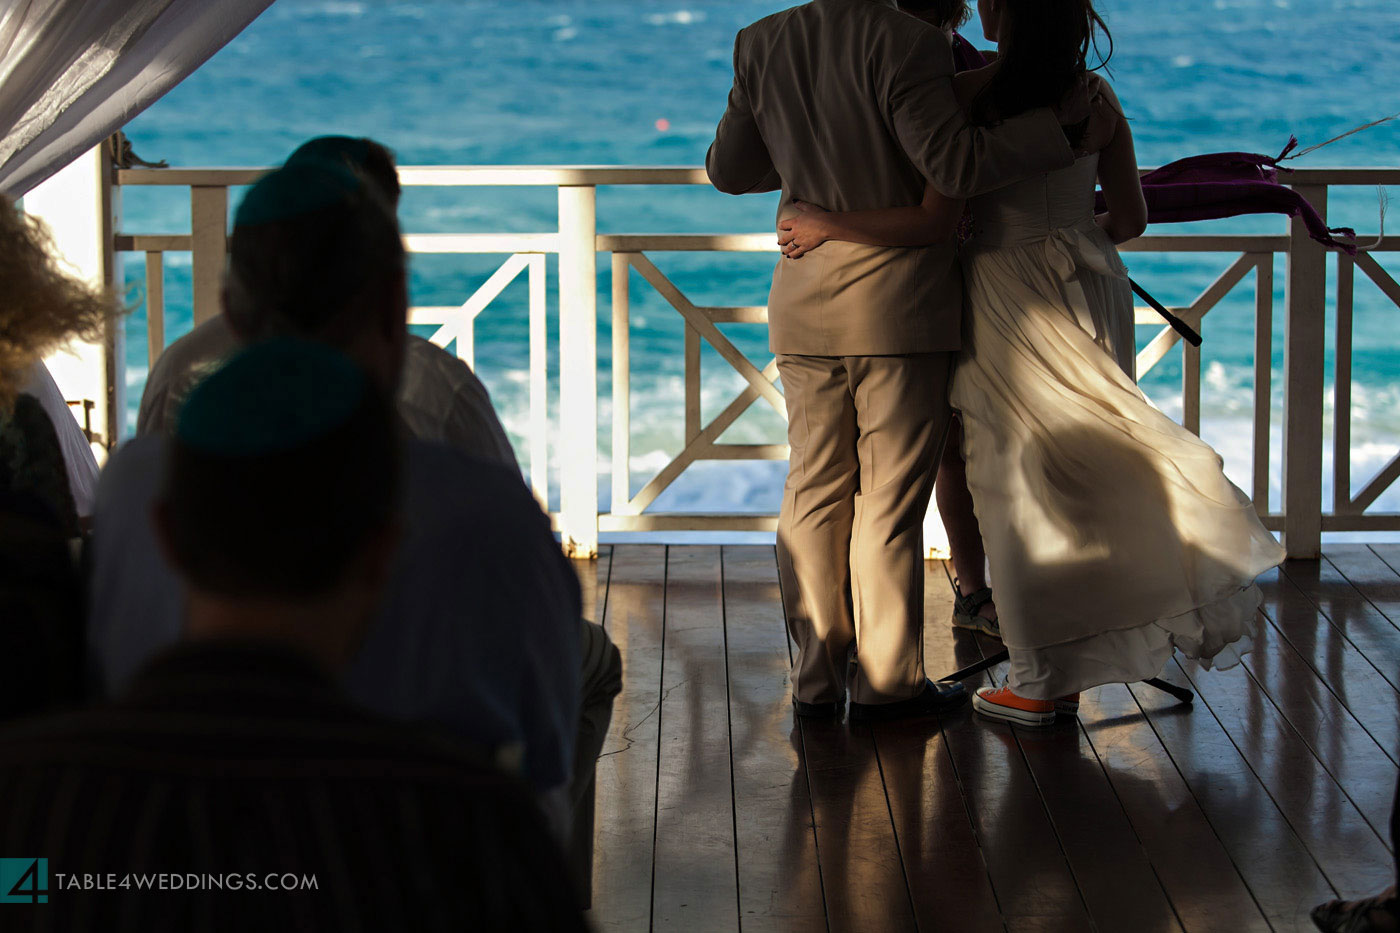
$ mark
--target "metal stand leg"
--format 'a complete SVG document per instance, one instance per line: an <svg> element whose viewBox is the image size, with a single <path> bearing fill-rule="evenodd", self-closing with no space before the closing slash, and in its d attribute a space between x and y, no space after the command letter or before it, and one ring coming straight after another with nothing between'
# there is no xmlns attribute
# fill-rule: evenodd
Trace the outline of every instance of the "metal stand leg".
<svg viewBox="0 0 1400 933"><path fill-rule="evenodd" d="M944 677L941 681L963 681L983 672L1009 659L1009 651L1004 649L996 653ZM1144 683L1168 694L1184 704L1191 704L1194 699L1194 693L1190 690L1156 678L1145 680Z"/></svg>

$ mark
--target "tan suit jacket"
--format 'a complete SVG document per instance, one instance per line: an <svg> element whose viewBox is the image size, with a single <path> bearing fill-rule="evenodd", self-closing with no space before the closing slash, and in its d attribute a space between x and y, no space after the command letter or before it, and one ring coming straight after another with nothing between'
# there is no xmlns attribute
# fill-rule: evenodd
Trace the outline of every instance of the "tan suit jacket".
<svg viewBox="0 0 1400 933"><path fill-rule="evenodd" d="M989 128L969 127L954 97L952 49L943 33L898 10L892 0L816 0L757 21L737 34L733 86L706 163L714 187L735 194L783 189L779 219L791 215L794 198L839 211L919 205L927 182L949 197L963 198L1071 164L1074 157L1052 112L1043 108ZM775 270L769 305L771 351L780 354L827 356L885 355L955 350L960 346L961 280L952 243L926 248L885 248L831 240L797 260L780 260Z"/></svg>

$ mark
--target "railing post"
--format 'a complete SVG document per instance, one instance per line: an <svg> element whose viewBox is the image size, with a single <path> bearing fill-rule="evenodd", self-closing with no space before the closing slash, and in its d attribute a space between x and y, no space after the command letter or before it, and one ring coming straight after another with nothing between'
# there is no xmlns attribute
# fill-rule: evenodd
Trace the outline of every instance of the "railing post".
<svg viewBox="0 0 1400 933"><path fill-rule="evenodd" d="M612 252L612 409L611 413L612 431L611 459L612 463L612 492L610 509L612 514L627 514L631 498L630 391L630 263L626 253Z"/></svg>
<svg viewBox="0 0 1400 933"><path fill-rule="evenodd" d="M569 558L596 559L598 534L597 361L596 190L592 185L559 187L560 374L561 478L560 532L564 551Z"/></svg>
<svg viewBox="0 0 1400 933"><path fill-rule="evenodd" d="M1264 253L1257 256L1256 289L1254 370L1253 459L1252 497L1257 515L1263 517L1270 512L1270 478L1269 465L1271 448L1273 313L1274 274L1274 253Z"/></svg>
<svg viewBox="0 0 1400 933"><path fill-rule="evenodd" d="M87 281L120 291L121 275L115 251L114 233L120 211L119 191L115 189L110 150L105 142L82 155L24 196L25 211L44 220L65 263ZM125 422L124 319L111 322L99 342L91 343L75 340L45 361L67 400L90 400L101 448L94 451L100 459L120 441Z"/></svg>
<svg viewBox="0 0 1400 933"><path fill-rule="evenodd" d="M196 326L220 314L222 280L226 261L228 212L228 188L221 186L191 186L191 197L193 319Z"/></svg>
<svg viewBox="0 0 1400 933"><path fill-rule="evenodd" d="M1301 218L1291 221L1287 269L1284 374L1282 491L1284 520L1284 542L1289 558L1319 558L1321 554L1322 470L1325 326L1326 310L1326 249L1311 239ZM1325 218L1327 213L1327 186L1301 185L1294 188Z"/></svg>

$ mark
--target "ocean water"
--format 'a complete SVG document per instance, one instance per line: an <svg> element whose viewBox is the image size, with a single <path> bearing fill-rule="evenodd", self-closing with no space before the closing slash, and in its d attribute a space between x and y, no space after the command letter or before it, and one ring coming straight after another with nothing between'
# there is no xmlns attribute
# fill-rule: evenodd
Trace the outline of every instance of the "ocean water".
<svg viewBox="0 0 1400 933"><path fill-rule="evenodd" d="M330 132L374 136L395 149L402 164L701 164L730 85L733 34L747 23L789 4L759 0L281 0L177 89L132 121L126 130L140 156L181 166L272 165L308 137ZM1399 2L1379 0L1100 0L1115 43L1109 74L1132 121L1140 162L1146 166L1212 150L1280 151L1292 133L1308 146L1400 108ZM632 288L632 489L638 489L682 446L682 329L679 316L638 278ZM1400 437L1400 311L1358 274L1354 358L1353 474L1357 488L1395 453ZM1206 317L1202 435L1220 450L1236 483L1249 488L1254 293L1252 276ZM603 188L597 203L602 232L758 232L770 230L776 195L731 198L706 189ZM556 223L553 189L433 189L407 191L400 215L408 232L517 232L550 230ZM525 461L526 291L518 281L477 320L477 367ZM781 463L700 463L656 503L657 510L776 511L784 469ZM764 304L774 256L653 254L654 261L698 305ZM1169 305L1188 304L1233 261L1232 255L1129 255L1133 275ZM505 257L424 256L412 263L414 304L452 305L465 300ZM136 233L188 231L188 200L176 192L134 187L123 192L123 231ZM1399 121L1346 139L1295 164L1302 166L1400 166ZM188 254L166 256L167 341L190 328ZM1370 188L1332 192L1329 219L1375 233L1383 192ZM1284 260L1275 269L1273 508L1278 508ZM610 469L608 280L600 276L600 451ZM711 419L744 385L706 345L703 416ZM1176 350L1143 380L1144 388L1165 412L1180 414L1181 362ZM781 443L783 421L760 402L725 434L725 441ZM144 315L128 320L129 419L132 424L147 366ZM1268 216L1180 227L1215 232L1283 232L1284 220ZM768 358L763 327L733 324L723 329L760 367ZM143 260L133 255L125 263L131 296L139 301ZM1377 508L1400 510L1400 493L1391 491ZM1400 262L1381 254L1381 264L1400 276Z"/></svg>

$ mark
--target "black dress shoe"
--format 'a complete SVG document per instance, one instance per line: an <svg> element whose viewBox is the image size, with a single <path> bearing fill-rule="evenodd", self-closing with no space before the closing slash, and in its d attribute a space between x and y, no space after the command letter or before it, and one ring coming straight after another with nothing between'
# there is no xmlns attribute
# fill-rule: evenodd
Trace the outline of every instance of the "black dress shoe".
<svg viewBox="0 0 1400 933"><path fill-rule="evenodd" d="M795 716L800 718L817 719L833 719L839 717L841 702L834 702L811 703L798 700L794 697L792 701Z"/></svg>
<svg viewBox="0 0 1400 933"><path fill-rule="evenodd" d="M963 683L948 681L936 683L926 679L923 693L909 699L882 704L850 703L849 720L853 722L882 722L930 715L951 710L966 704L970 696Z"/></svg>

